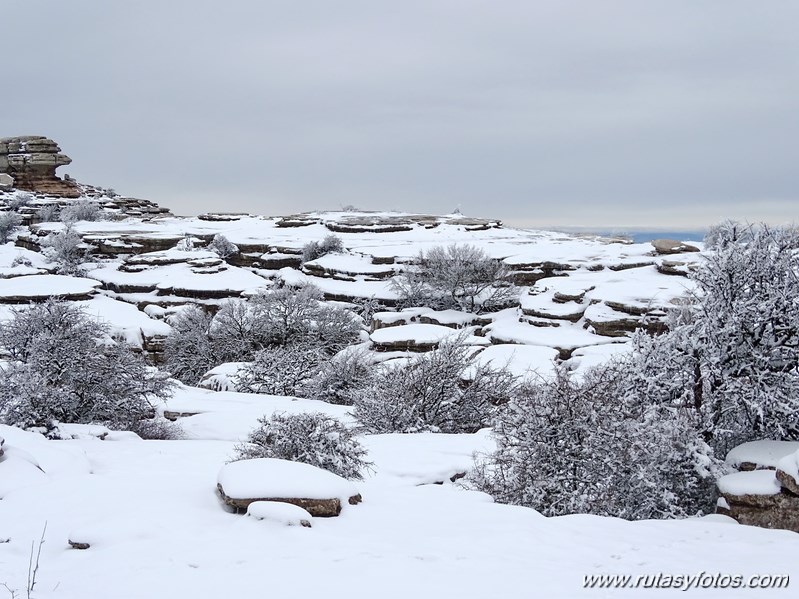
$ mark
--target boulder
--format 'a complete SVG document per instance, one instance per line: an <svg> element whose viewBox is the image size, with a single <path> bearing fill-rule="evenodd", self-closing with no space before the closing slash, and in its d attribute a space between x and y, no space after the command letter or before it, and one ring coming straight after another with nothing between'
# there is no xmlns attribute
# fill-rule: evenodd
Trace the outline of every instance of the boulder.
<svg viewBox="0 0 799 599"><path fill-rule="evenodd" d="M0 138L0 173L12 177L16 188L37 193L68 198L79 198L81 193L77 183L70 179L61 179L56 174L56 168L72 163L67 155L60 153L60 149L54 141L43 136L23 136L21 137Z"/></svg>
<svg viewBox="0 0 799 599"><path fill-rule="evenodd" d="M328 471L303 463L271 458L259 458L233 462L223 466L218 475L217 488L225 504L233 508L238 512L246 512L251 504L262 501L287 503L300 507L315 517L334 517L339 515L344 504L355 505L361 502L361 496L352 483Z"/></svg>
<svg viewBox="0 0 799 599"><path fill-rule="evenodd" d="M0 173L0 191L7 191L13 188L14 184L14 178L6 173ZM4 157L0 157L0 169L4 168L3 167L3 161Z"/></svg>
<svg viewBox="0 0 799 599"><path fill-rule="evenodd" d="M651 244L654 248L657 254L663 255L667 255L691 252L700 252L699 248L692 245L686 244L683 242L671 239L656 239L651 241Z"/></svg>
<svg viewBox="0 0 799 599"><path fill-rule="evenodd" d="M795 489L796 480L785 472L781 478L774 470L755 470L734 473L722 477L718 482L719 493L726 503L718 513L727 514L742 524L774 529L783 529L799 532L799 496L783 483L783 477L790 478Z"/></svg>

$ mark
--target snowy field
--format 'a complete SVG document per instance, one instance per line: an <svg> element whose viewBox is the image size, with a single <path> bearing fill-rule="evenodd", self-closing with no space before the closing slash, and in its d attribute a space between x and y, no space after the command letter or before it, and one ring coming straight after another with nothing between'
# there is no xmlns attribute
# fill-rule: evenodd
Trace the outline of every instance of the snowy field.
<svg viewBox="0 0 799 599"><path fill-rule="evenodd" d="M232 513L224 507L215 486L219 470L231 456L235 442L196 438L182 441L141 441L119 434L118 438L51 441L2 426L0 433L6 440L6 458L0 465L0 579L13 588L25 588L31 547L47 524L34 596L73 599L89 597L141 598L263 596L296 597L490 597L684 597L683 590L584 589L584 575L742 575L797 574L798 534L741 526L722 516L676 521L627 521L589 516L572 516L548 519L529 509L495 504L486 495L461 489L447 479L469 466L472 452L491 448L488 431L472 435L376 435L364 439L375 471L356 485L364 502L346 507L338 518L312 518L312 529ZM240 431L255 426L256 410L232 410L226 405L236 394L219 394L218 406L204 396L206 414L227 414L227 425ZM745 589L693 589L689 592L704 597L790 597L791 590ZM262 398L264 412L287 401ZM68 541L91 544L87 550L72 549ZM312 410L314 402L296 402Z"/></svg>
<svg viewBox="0 0 799 599"><path fill-rule="evenodd" d="M322 412L352 426L350 408L309 399L212 391L182 385L159 409L176 415L185 438L174 441L143 441L133 434L76 425L68 429L77 438L60 442L0 425L4 453L0 459L0 595L25 597L32 551L35 558L46 525L32 597L74 599L92 597L130 598L313 597L449 598L698 597L794 597L793 589L704 588L714 576L790 575L799 585L799 534L748 527L720 515L685 520L632 522L584 515L546 518L531 509L496 504L486 495L464 489L457 480L473 465L474 455L493 450L491 430L470 434L380 434L360 437L373 467L364 480L353 483L363 502L344 506L340 517L310 519L311 528L286 525L300 518L269 505L256 506L250 515L233 513L217 491L218 474L262 415ZM460 335L477 355L475 363L508 367L515 375L547 377L558 362L578 373L627 351L628 331L648 319L658 319L693 287L684 274L703 260L702 253L658 256L650 245L559 233L508 229L451 215L434 220L416 215L339 213L298 215L289 227L281 219L247 216L215 221L174 217L76 223L75 230L94 248L161 248L132 255L107 253L85 266L81 276L61 276L43 255L10 242L0 246L0 320L10 319L13 309L46 296L66 296L79 302L87 314L107 322L110 334L138 350L155 352L172 330L167 318L189 303L214 305L277 285L313 283L331 300L343 302L372 299L384 302L360 342L382 359L408 359L396 346L429 345ZM398 294L390 282L419 251L453 243L476 245L520 277L518 306L483 315L426 309L386 312ZM299 264L301 248L333 231L342 239L344 251ZM587 576L647 576L636 588L585 588ZM243 248L238 260L221 260L203 246L218 232ZM39 223L30 230L30 246L63 227L61 223ZM224 382L237 365L229 363L214 369L214 380ZM757 463L775 463L784 452L763 449ZM195 238L198 248L186 251L170 246ZM662 588L643 588L657 576ZM319 491L309 481L306 498Z"/></svg>

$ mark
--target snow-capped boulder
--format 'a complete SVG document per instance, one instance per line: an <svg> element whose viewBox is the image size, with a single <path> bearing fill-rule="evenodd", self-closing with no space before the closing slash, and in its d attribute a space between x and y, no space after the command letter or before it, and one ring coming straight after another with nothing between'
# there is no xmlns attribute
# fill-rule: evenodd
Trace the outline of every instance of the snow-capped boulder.
<svg viewBox="0 0 799 599"><path fill-rule="evenodd" d="M304 509L314 517L332 517L340 515L343 503L355 505L361 502L361 496L353 484L345 479L325 470L307 464L272 458L260 458L233 462L223 466L218 475L217 488L224 502L238 511L245 511L254 502L267 501L289 503Z"/></svg>
<svg viewBox="0 0 799 599"><path fill-rule="evenodd" d="M799 532L799 496L783 483L774 470L754 470L733 473L722 477L717 484L720 494L727 504L721 512L729 515L741 524L777 529L785 529ZM795 486L796 479L783 471L783 475L791 479ZM793 463L795 468L795 455L792 455ZM790 469L791 465L786 462L785 467Z"/></svg>
<svg viewBox="0 0 799 599"><path fill-rule="evenodd" d="M308 511L296 505L284 502L274 501L255 501L248 506L247 511L247 516L257 520L290 526L300 526L310 528L312 517Z"/></svg>
<svg viewBox="0 0 799 599"><path fill-rule="evenodd" d="M666 255L690 252L700 252L699 248L683 242L671 239L656 239L651 241L651 243L657 253L662 255Z"/></svg>
<svg viewBox="0 0 799 599"><path fill-rule="evenodd" d="M783 489L799 497L799 450L786 456L778 461L776 472L776 476L782 485Z"/></svg>

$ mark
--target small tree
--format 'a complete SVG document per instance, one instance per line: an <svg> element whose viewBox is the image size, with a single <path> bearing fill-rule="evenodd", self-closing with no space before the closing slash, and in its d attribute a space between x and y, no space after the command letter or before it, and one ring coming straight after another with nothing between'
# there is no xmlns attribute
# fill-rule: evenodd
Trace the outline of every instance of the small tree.
<svg viewBox="0 0 799 599"><path fill-rule="evenodd" d="M322 413L281 414L277 412L269 418L263 417L258 421L260 425L249 434L247 442L236 447L234 460L261 458L275 458L301 462L327 470L344 478L359 480L363 478L363 472L371 466L366 460L367 451L360 444L352 431L339 421Z"/></svg>
<svg viewBox="0 0 799 599"><path fill-rule="evenodd" d="M449 433L474 432L490 423L496 412L496 406L508 401L516 387L516 378L506 369L493 369L486 365L475 365L470 358L471 349L460 340L441 343L438 349L418 356L406 366L389 366L378 371L367 386L354 394L354 415L369 433L401 432L406 433L425 431Z"/></svg>
<svg viewBox="0 0 799 599"><path fill-rule="evenodd" d="M506 307L518 298L518 289L508 282L509 271L503 262L489 257L484 250L472 245L460 245L454 244L446 247L437 246L427 252L421 251L415 260L412 268L403 275L393 280L393 285L405 305L430 305L435 307L456 308L470 312L495 310Z"/></svg>
<svg viewBox="0 0 799 599"><path fill-rule="evenodd" d="M0 342L10 356L9 364L0 373L0 421L23 428L43 430L54 436L58 436L58 423L99 423L116 428L130 428L140 421L152 417L154 412L149 400L167 396L172 388L167 376L147 367L141 357L132 353L128 348L111 340L104 326L91 319L74 304L51 300L14 313L11 320L0 325Z"/></svg>
<svg viewBox="0 0 799 599"><path fill-rule="evenodd" d="M239 253L239 248L231 242L222 234L216 234L208 245L208 249L216 253L221 259L226 259Z"/></svg>
<svg viewBox="0 0 799 599"><path fill-rule="evenodd" d="M5 244L10 240L11 236L20 225L22 222L21 216L17 212L9 211L0 212L0 243Z"/></svg>

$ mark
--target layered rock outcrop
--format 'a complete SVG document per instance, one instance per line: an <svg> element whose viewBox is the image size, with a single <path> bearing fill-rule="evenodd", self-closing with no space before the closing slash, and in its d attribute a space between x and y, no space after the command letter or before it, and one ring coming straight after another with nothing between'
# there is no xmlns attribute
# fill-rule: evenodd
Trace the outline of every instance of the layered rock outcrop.
<svg viewBox="0 0 799 599"><path fill-rule="evenodd" d="M21 136L15 137L0 138L0 173L10 176L13 180L13 186L18 189L37 193L69 198L76 198L81 195L77 183L70 179L61 179L56 174L56 168L71 164L71 159L61 151L55 141L43 136Z"/></svg>

